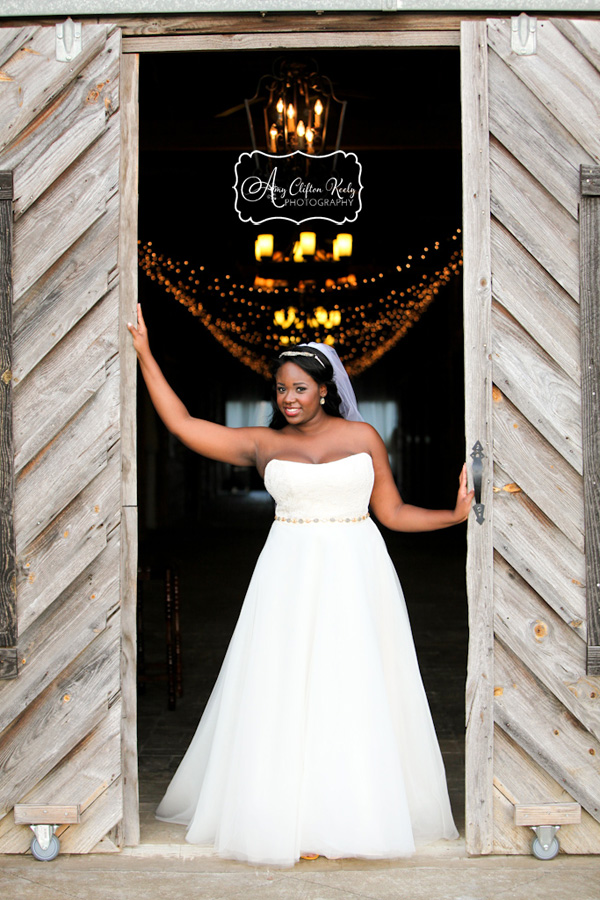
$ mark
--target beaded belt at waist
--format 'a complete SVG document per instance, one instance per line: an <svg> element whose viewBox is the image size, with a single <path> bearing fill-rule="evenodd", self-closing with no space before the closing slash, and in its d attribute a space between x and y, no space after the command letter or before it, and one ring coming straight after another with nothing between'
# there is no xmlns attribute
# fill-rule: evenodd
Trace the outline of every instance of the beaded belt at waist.
<svg viewBox="0 0 600 900"><path fill-rule="evenodd" d="M353 517L340 517L304 518L294 518L275 515L274 519L276 521L294 524L331 523L354 523L363 521L369 518L370 514L367 512L365 515Z"/></svg>

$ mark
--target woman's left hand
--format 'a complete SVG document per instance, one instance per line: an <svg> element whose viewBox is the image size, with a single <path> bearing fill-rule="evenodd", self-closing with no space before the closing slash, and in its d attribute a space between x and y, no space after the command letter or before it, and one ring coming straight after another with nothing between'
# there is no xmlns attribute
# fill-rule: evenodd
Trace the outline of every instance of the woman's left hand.
<svg viewBox="0 0 600 900"><path fill-rule="evenodd" d="M474 497L474 490L467 491L467 467L465 462L461 471L459 478L459 486L454 514L456 524L465 521L468 517Z"/></svg>

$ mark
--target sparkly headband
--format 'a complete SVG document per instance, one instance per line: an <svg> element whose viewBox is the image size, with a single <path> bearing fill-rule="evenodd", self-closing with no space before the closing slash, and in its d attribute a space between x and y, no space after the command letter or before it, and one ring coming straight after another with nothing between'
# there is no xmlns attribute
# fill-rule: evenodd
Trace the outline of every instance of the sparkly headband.
<svg viewBox="0 0 600 900"><path fill-rule="evenodd" d="M325 368L325 363L314 353L303 351L297 351L289 350L281 352L278 358L285 356L302 356L309 357L315 359Z"/></svg>

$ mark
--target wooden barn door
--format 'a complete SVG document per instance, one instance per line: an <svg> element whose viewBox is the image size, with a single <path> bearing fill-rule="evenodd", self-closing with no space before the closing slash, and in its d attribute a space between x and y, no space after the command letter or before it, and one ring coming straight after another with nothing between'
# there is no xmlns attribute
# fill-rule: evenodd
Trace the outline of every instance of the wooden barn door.
<svg viewBox="0 0 600 900"><path fill-rule="evenodd" d="M467 847L470 853L529 853L531 830L514 824L514 805L576 801L582 808L581 823L566 826L558 834L564 852L600 853L600 678L586 674L586 576L580 344L580 166L598 166L600 151L597 99L600 95L600 21L530 20L526 18L463 23L462 39L465 259L465 332L468 454L481 445L483 522L470 521L468 572L471 635L467 697Z"/></svg>
<svg viewBox="0 0 600 900"><path fill-rule="evenodd" d="M120 31L108 25L84 25L80 41L58 41L55 28L33 24L18 28L0 28L0 172L12 174L12 368L3 373L4 386L12 382L12 416L16 619L12 642L5 637L0 695L0 852L25 852L32 836L28 828L13 822L15 804L78 804L81 822L59 829L62 851L116 850L123 842L124 795L135 805L135 773L124 784L121 734L135 728L135 710L123 703L122 672L133 658L130 647L122 646L121 623L136 601L124 593L132 563L122 545L122 535L136 501L122 495L122 470L135 472L135 457L123 457L120 396L123 371L119 350L120 299L119 258L121 110L120 105ZM135 843L137 813L130 819Z"/></svg>

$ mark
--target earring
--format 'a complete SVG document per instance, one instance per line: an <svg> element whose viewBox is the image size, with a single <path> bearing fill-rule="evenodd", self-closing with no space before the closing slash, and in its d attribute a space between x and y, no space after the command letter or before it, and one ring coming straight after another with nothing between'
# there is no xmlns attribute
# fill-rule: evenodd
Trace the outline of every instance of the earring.
<svg viewBox="0 0 600 900"><path fill-rule="evenodd" d="M325 396L321 396L320 399L320 404L323 406L325 403Z"/></svg>

